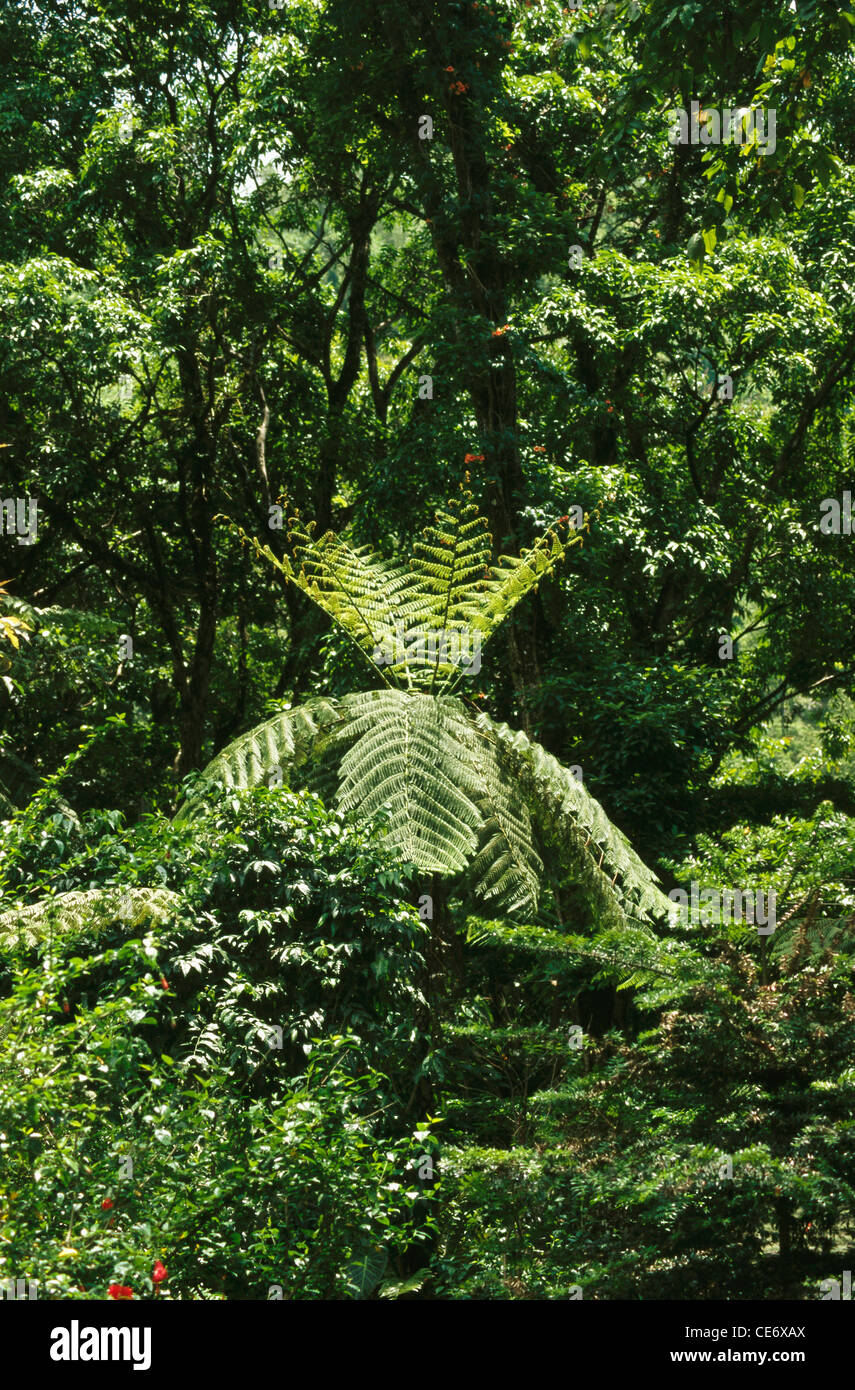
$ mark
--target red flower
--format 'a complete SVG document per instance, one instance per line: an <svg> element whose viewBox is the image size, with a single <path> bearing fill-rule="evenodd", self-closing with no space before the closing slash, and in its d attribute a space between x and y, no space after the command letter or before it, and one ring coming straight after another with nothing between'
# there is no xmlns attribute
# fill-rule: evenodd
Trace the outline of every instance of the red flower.
<svg viewBox="0 0 855 1390"><path fill-rule="evenodd" d="M112 1209L114 1205L113 1201L109 1198L104 1198L101 1204L101 1209L107 1211Z"/></svg>
<svg viewBox="0 0 855 1390"><path fill-rule="evenodd" d="M533 451L537 453L542 453L546 452L545 446L534 446Z"/></svg>
<svg viewBox="0 0 855 1390"><path fill-rule="evenodd" d="M115 1300L126 1299L133 1299L134 1295L130 1287L112 1283L108 1289L108 1297Z"/></svg>
<svg viewBox="0 0 855 1390"><path fill-rule="evenodd" d="M160 982L163 989L168 991L169 986L165 977L161 976Z"/></svg>
<svg viewBox="0 0 855 1390"><path fill-rule="evenodd" d="M444 70L449 73L454 73L455 70L453 66L447 66Z"/></svg>
<svg viewBox="0 0 855 1390"><path fill-rule="evenodd" d="M477 461L484 461L485 456L482 454L467 453L464 457L464 463L469 463Z"/></svg>
<svg viewBox="0 0 855 1390"><path fill-rule="evenodd" d="M457 95L463 95L468 89L468 84L458 80L450 85L449 91Z"/></svg>
<svg viewBox="0 0 855 1390"><path fill-rule="evenodd" d="M167 1271L161 1261L157 1260L154 1265L152 1276L153 1283L157 1285L163 1282L167 1279Z"/></svg>

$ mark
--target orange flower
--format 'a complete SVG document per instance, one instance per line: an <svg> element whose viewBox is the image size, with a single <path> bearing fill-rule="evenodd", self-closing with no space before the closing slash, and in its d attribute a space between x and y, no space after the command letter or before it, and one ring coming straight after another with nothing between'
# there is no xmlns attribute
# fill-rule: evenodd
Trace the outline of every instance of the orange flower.
<svg viewBox="0 0 855 1390"><path fill-rule="evenodd" d="M479 461L484 461L485 456L482 454L467 453L464 458L464 463L469 463Z"/></svg>
<svg viewBox="0 0 855 1390"><path fill-rule="evenodd" d="M468 84L458 80L450 85L450 91L457 95L461 95L468 90Z"/></svg>
<svg viewBox="0 0 855 1390"><path fill-rule="evenodd" d="M534 446L534 452L539 453L546 453L545 446Z"/></svg>
<svg viewBox="0 0 855 1390"><path fill-rule="evenodd" d="M444 70L448 73L454 73L455 69L453 66L447 66Z"/></svg>

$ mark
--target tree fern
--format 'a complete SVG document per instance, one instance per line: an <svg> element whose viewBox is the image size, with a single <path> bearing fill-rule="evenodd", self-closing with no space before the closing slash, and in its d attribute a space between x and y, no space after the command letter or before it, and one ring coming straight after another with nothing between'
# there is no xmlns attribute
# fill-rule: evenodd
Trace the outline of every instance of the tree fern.
<svg viewBox="0 0 855 1390"><path fill-rule="evenodd" d="M213 759L179 810L178 817L200 814L217 785L238 788L298 778L315 787L328 776L336 805L368 818L384 810L390 844L421 871L455 878L470 897L507 912L531 913L536 909L545 853L559 879L585 888L606 926L668 914L669 904L650 873L593 797L559 762L523 735L470 710L449 691L463 674L437 644L432 652L425 634L491 635L517 603L559 564L580 534L562 538L553 527L521 556L490 563L490 536L469 495L461 492L417 543L409 566L392 563L329 533L316 540L295 523L290 534L294 557L281 559L254 540L254 547L330 616L378 670L385 688L338 698L317 698L279 714L239 737ZM1 930L35 931L48 913L68 924L114 912L108 896L74 894L0 917ZM154 890L145 890L151 911Z"/></svg>
<svg viewBox="0 0 855 1390"><path fill-rule="evenodd" d="M203 779L242 787L260 781L272 767L305 767L308 780L313 766L334 767L333 794L338 806L369 817L383 808L392 845L424 872L458 876L475 898L512 911L532 912L536 906L543 865L537 846L544 847L565 880L581 884L596 902L604 919L617 923L667 913L668 904L646 867L581 783L537 745L482 715L474 717L449 691L463 675L436 644L432 653L424 636L439 633L488 639L519 601L556 568L580 534L561 539L555 526L519 557L502 557L493 565L487 526L468 494L461 491L416 543L409 567L393 563L328 533L316 541L295 522L289 535L294 558L280 559L266 546L250 543L331 617L379 671L386 689L306 704L301 710L286 712L231 743L206 770Z"/></svg>
<svg viewBox="0 0 855 1390"><path fill-rule="evenodd" d="M549 852L552 869L587 890L607 923L667 915L670 904L639 857L584 786L537 744L480 714L473 717L457 698L388 689L308 702L302 709L286 712L231 743L208 767L183 813L189 815L204 801L206 781L242 788L266 780L270 766L302 768L311 784L311 769L325 756L334 762L336 804L368 817L385 808L391 844L426 873L459 876L474 898L510 912L535 910L543 867L538 846Z"/></svg>

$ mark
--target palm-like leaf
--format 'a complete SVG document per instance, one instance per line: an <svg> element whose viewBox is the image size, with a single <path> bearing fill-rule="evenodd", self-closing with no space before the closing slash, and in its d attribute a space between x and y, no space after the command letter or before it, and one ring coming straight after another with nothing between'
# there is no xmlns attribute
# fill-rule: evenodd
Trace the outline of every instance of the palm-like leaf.
<svg viewBox="0 0 855 1390"><path fill-rule="evenodd" d="M510 912L535 909L543 866L538 849L546 851L558 876L585 888L606 920L619 924L667 914L670 904L622 832L612 825L601 806L569 771L534 742L481 714L473 717L457 698L388 689L307 703L301 710L288 711L231 743L208 767L188 811L204 799L206 779L242 788L264 780L270 766L303 765L310 771L323 759L334 762L336 803L368 817L385 808L391 844L424 872L461 876L473 897ZM302 739L295 739L294 727L303 731Z"/></svg>
<svg viewBox="0 0 855 1390"><path fill-rule="evenodd" d="M106 926L118 921L132 928L148 920L163 921L175 912L181 901L178 894L164 888L130 887L113 887L63 893L31 905L10 909L0 915L0 943L33 946L53 933L59 935Z"/></svg>
<svg viewBox="0 0 855 1390"><path fill-rule="evenodd" d="M329 726L343 720L338 701L319 697L294 710L284 710L232 742L205 767L203 778L206 783L221 783L229 787L243 788L282 779L279 775L287 767L298 767L314 753L322 736ZM200 815L207 803L203 791L183 802L176 816L178 820Z"/></svg>
<svg viewBox="0 0 855 1390"><path fill-rule="evenodd" d="M460 776L456 767L460 748L458 702L447 697L434 698L425 694L408 694L390 689L342 699L340 707L345 717L329 741L331 751L346 748L339 765L338 805L344 810L355 810L368 819L383 807L388 811L390 843L408 860L428 872L461 873L475 850L481 817L473 796L473 779Z"/></svg>

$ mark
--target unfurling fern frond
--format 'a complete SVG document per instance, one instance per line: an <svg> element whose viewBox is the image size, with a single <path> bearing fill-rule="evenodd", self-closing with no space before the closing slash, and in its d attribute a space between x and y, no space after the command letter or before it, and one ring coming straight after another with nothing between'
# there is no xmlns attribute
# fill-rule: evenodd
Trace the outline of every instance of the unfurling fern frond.
<svg viewBox="0 0 855 1390"><path fill-rule="evenodd" d="M63 936L121 922L130 929L147 921L163 922L174 914L181 901L179 894L163 888L135 887L112 887L91 890L67 892L24 907L10 909L0 914L0 946L19 945L29 947L52 935Z"/></svg>

